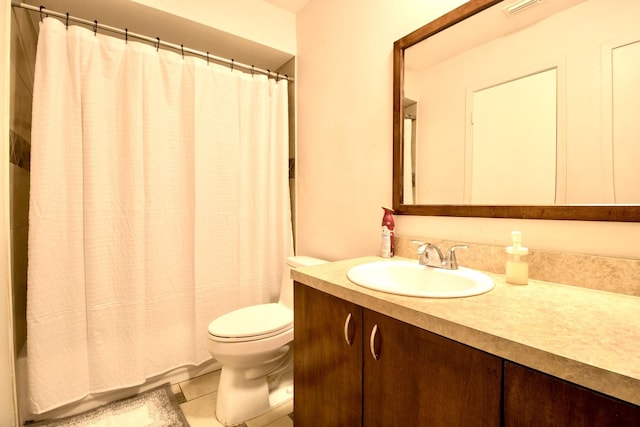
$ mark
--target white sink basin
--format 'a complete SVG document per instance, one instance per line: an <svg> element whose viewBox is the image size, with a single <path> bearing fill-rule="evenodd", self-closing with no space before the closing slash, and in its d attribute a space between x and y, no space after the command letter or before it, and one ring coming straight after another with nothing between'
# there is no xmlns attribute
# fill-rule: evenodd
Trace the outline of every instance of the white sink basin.
<svg viewBox="0 0 640 427"><path fill-rule="evenodd" d="M482 294L491 290L494 286L493 280L484 273L471 269L460 267L456 270L449 270L422 266L416 261L398 261L381 261L364 264L353 267L347 273L348 278L353 282L361 286L380 291L400 295L436 298L445 298L464 297Z"/></svg>

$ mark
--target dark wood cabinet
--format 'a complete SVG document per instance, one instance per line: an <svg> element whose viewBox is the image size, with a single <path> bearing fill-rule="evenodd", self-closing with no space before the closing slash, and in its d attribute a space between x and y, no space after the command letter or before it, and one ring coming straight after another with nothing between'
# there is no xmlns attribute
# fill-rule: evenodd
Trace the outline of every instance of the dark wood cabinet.
<svg viewBox="0 0 640 427"><path fill-rule="evenodd" d="M499 358L305 286L295 283L294 422L295 427L316 426L404 426L413 425L450 426L455 425L500 426L501 412L502 362Z"/></svg>
<svg viewBox="0 0 640 427"><path fill-rule="evenodd" d="M356 305L295 282L294 289L295 308L294 313L294 423L295 427L316 426L361 426L362 402L362 308Z"/></svg>
<svg viewBox="0 0 640 427"><path fill-rule="evenodd" d="M504 427L532 426L541 427L546 426L561 427L565 426L578 427L592 427L625 426L640 427L640 407L601 394L540 372L509 362L505 361L504 368Z"/></svg>
<svg viewBox="0 0 640 427"><path fill-rule="evenodd" d="M478 350L295 282L294 340L294 423L295 427L320 426L472 426L539 427L546 426L561 427L640 426L640 406L633 405Z"/></svg>
<svg viewBox="0 0 640 427"><path fill-rule="evenodd" d="M365 310L366 349L364 353L364 426L499 426L501 416L502 359L386 316L369 310ZM372 341L371 334L375 327L376 331Z"/></svg>

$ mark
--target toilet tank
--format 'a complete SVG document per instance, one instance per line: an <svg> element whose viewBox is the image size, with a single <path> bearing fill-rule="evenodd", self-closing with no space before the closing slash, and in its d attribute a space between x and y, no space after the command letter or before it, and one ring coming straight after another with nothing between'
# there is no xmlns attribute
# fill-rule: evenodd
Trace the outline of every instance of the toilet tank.
<svg viewBox="0 0 640 427"><path fill-rule="evenodd" d="M290 256L287 260L287 265L292 268L317 265L326 263L328 261L308 256Z"/></svg>
<svg viewBox="0 0 640 427"><path fill-rule="evenodd" d="M280 292L279 303L293 309L293 282L290 276L290 269L301 267L317 265L327 263L327 261L307 256L291 256L287 258L287 268L284 272Z"/></svg>

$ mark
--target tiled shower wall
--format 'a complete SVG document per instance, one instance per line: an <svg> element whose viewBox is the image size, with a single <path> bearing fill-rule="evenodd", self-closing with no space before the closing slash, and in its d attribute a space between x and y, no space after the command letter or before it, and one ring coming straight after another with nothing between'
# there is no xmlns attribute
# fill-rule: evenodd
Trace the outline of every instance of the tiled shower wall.
<svg viewBox="0 0 640 427"><path fill-rule="evenodd" d="M11 77L10 98L10 214L11 250L11 267L14 319L14 347L17 356L26 341L26 305L27 271L28 211L30 154L31 112L37 38L36 30L29 13L25 9L12 8L11 35Z"/></svg>
<svg viewBox="0 0 640 427"><path fill-rule="evenodd" d="M293 227L293 232L295 233L295 166L296 148L295 105L295 85L291 81L288 86L289 126L289 181L291 208L291 219ZM293 58L276 70L277 73L291 77L295 77L295 58ZM294 235L294 242L295 240L295 234Z"/></svg>

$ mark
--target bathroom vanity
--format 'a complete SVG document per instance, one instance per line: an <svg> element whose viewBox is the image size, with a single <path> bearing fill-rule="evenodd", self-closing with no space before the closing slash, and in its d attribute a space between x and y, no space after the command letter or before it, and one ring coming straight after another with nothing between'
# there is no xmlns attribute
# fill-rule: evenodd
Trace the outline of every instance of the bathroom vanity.
<svg viewBox="0 0 640 427"><path fill-rule="evenodd" d="M491 274L497 286L488 293L466 298L439 299L407 297L374 291L349 282L346 272L354 265L381 260L375 256L298 269L291 274L295 284L294 424L299 427L314 425L484 425L489 426L544 425L553 420L553 425L640 425L640 298L533 280L526 287L505 284L504 276Z"/></svg>

